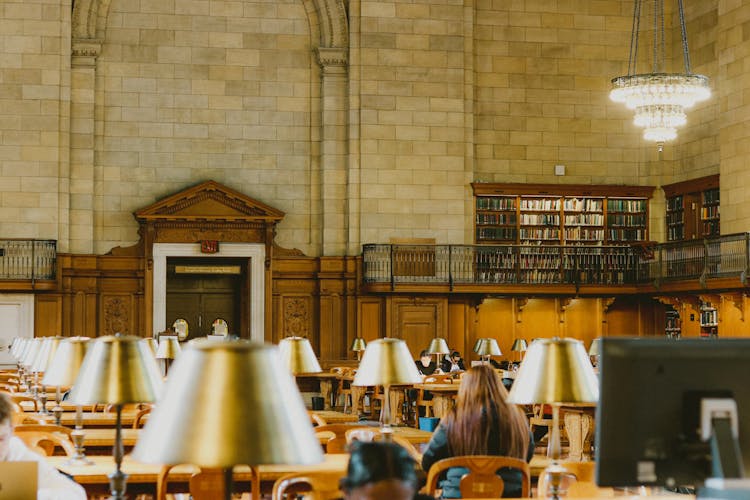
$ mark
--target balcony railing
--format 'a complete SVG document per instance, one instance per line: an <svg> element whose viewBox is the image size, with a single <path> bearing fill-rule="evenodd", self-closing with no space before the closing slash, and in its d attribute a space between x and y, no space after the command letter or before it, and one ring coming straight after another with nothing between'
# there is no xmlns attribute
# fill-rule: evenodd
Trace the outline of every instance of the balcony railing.
<svg viewBox="0 0 750 500"><path fill-rule="evenodd" d="M633 284L673 280L696 279L737 276L744 281L750 261L750 232L703 240L655 245L647 248L622 246L579 245L573 246L531 245L409 245L371 244L363 245L364 283L419 284L541 284L606 285Z"/></svg>
<svg viewBox="0 0 750 500"><path fill-rule="evenodd" d="M56 240L34 240L0 239L0 280L27 280L31 281L42 280L54 280L56 276Z"/></svg>

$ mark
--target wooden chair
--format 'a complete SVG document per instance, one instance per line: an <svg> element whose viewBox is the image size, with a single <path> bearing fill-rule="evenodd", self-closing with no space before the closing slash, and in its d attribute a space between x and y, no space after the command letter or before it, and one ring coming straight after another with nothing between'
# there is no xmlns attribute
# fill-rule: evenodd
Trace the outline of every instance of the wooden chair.
<svg viewBox="0 0 750 500"><path fill-rule="evenodd" d="M132 428L135 429L141 428L145 423L152 410L152 407L148 407L140 410L137 412L134 418Z"/></svg>
<svg viewBox="0 0 750 500"><path fill-rule="evenodd" d="M12 401L18 403L27 402L32 402L34 407L34 411L37 412L39 411L39 403L34 397L15 393L5 392L5 393Z"/></svg>
<svg viewBox="0 0 750 500"><path fill-rule="evenodd" d="M351 380L356 370L350 367L331 367L331 372L338 375L338 386L336 398L337 399L336 403L338 404L338 398L343 395L343 405L342 412L347 414L347 408L353 405L351 385Z"/></svg>
<svg viewBox="0 0 750 500"><path fill-rule="evenodd" d="M347 453L347 432L354 430L371 430L376 428L369 426L356 426L348 424L328 424L313 428L317 437L324 439L323 446L326 453Z"/></svg>
<svg viewBox="0 0 750 500"><path fill-rule="evenodd" d="M309 412L309 415L312 423L314 427L317 427L327 425L327 422L323 417L318 414L314 412Z"/></svg>
<svg viewBox="0 0 750 500"><path fill-rule="evenodd" d="M309 472L305 473L294 473L286 475L278 479L274 484L272 492L272 500L278 500L295 499L302 493L306 493L305 498L312 500L331 500L341 498L342 494L339 488L340 479L345 475L339 472Z"/></svg>
<svg viewBox="0 0 750 500"><path fill-rule="evenodd" d="M225 487L223 470L218 468L198 468L199 470L190 476L188 485L190 496L193 500L213 500L224 497ZM156 500L166 500L169 473L173 466L165 465L161 469L157 476L157 481Z"/></svg>
<svg viewBox="0 0 750 500"><path fill-rule="evenodd" d="M589 497L593 498L610 497L614 497L614 490L611 488L601 488L596 485L594 478L595 466L595 462L561 461L560 463L568 472L566 481L566 492L565 496L571 498L582 498ZM543 472L539 477L537 488L537 497L547 497L548 485L549 477Z"/></svg>
<svg viewBox="0 0 750 500"><path fill-rule="evenodd" d="M443 459L436 462L429 469L425 488L428 494L434 496L438 487L438 480L443 472L454 467L461 467L469 469L468 473L463 476L460 482L460 489L462 498L498 498L502 496L504 488L504 481L495 473L500 469L508 467L519 470L522 474L522 497L529 498L531 487L531 476L529 464L520 459L500 456L475 455L473 456L460 456Z"/></svg>
<svg viewBox="0 0 750 500"><path fill-rule="evenodd" d="M74 456L76 451L71 438L72 429L62 426L42 424L23 424L15 427L14 434L20 438L30 449L46 456L51 456L55 454L55 449L60 447L66 456Z"/></svg>

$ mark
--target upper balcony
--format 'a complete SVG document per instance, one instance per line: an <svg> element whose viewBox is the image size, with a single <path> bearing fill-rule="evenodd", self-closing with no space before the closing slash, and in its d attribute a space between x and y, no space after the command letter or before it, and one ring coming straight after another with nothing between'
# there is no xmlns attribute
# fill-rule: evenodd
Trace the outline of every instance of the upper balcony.
<svg viewBox="0 0 750 500"><path fill-rule="evenodd" d="M457 293L556 294L597 295L738 289L745 288L750 262L750 232L707 239L647 246L559 245L407 245L371 244L363 246L363 273L365 290L372 292L453 292Z"/></svg>
<svg viewBox="0 0 750 500"><path fill-rule="evenodd" d="M54 289L56 285L56 271L57 263L56 240L0 239L0 290L17 290Z"/></svg>

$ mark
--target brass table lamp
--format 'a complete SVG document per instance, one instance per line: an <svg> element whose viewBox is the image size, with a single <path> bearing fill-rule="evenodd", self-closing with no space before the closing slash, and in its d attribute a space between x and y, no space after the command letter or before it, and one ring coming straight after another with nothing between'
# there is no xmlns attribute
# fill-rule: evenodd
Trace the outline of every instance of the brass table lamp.
<svg viewBox="0 0 750 500"><path fill-rule="evenodd" d="M53 410L57 425L60 425L60 420L63 410L60 406L61 393L61 387L71 387L75 381L90 343L88 337L70 337L61 341L54 356L44 376L43 383L47 385L56 386L56 396L57 403ZM83 445L85 437L82 422L82 409L81 405L76 405L76 417L75 430L70 434L77 452L67 463L71 465L90 465L94 463L86 458Z"/></svg>
<svg viewBox="0 0 750 500"><path fill-rule="evenodd" d="M71 400L77 405L99 403L116 405L116 431L113 452L116 468L114 472L109 475L112 498L118 500L124 499L127 476L121 470L123 451L121 431L121 413L124 404L154 402L160 392L162 385L162 378L155 360L144 343L140 342L140 337L125 336L119 335L100 337L93 341L84 359L70 394Z"/></svg>
<svg viewBox="0 0 750 500"><path fill-rule="evenodd" d="M544 472L550 476L550 493L554 499L559 498L561 480L566 471L559 463L561 450L560 439L560 422L559 413L561 404L590 403L597 403L599 394L598 381L583 345L580 341L572 339L553 338L535 340L528 349L524 360L521 365L509 395L508 402L524 405L541 404L551 404L553 411L553 421L551 429L549 455L553 462Z"/></svg>
<svg viewBox="0 0 750 500"><path fill-rule="evenodd" d="M177 336L167 335L163 335L159 337L159 343L155 355L156 359L161 359L164 363L164 376L167 376L172 362L178 357L181 351L181 347Z"/></svg>
<svg viewBox="0 0 750 500"><path fill-rule="evenodd" d="M523 359L524 355L528 348L528 344L526 340L522 338L516 338L513 343L511 347L511 351L514 352L519 353L519 358L518 362L520 363Z"/></svg>
<svg viewBox="0 0 750 500"><path fill-rule="evenodd" d="M158 342L152 337L141 338L141 342L147 345L149 349L155 357L158 349Z"/></svg>
<svg viewBox="0 0 750 500"><path fill-rule="evenodd" d="M588 354L593 366L598 366L598 360L600 355L600 351L601 337L596 337L598 338L593 339L590 346L588 350Z"/></svg>
<svg viewBox="0 0 750 500"><path fill-rule="evenodd" d="M25 350L21 355L20 362L21 371L23 372L22 386L26 387L25 395L30 395L36 398L36 381L30 381L31 371L31 367L35 358L41 347L43 342L43 338L36 337L31 340Z"/></svg>
<svg viewBox="0 0 750 500"><path fill-rule="evenodd" d="M308 339L304 337L285 337L279 343L279 351L281 360L283 365L288 367L291 373L294 375L305 373L321 373L322 369Z"/></svg>
<svg viewBox="0 0 750 500"><path fill-rule="evenodd" d="M441 367L440 356L443 355L450 354L450 350L447 343L445 339L441 337L437 337L432 339L429 345L427 350L430 355L434 354L436 357L436 367L439 368Z"/></svg>
<svg viewBox="0 0 750 500"><path fill-rule="evenodd" d="M45 372L55 353L62 337L45 337L39 350L32 363L30 369L35 378L35 385L39 382L39 376ZM47 401L47 396L45 384L42 379L41 384L41 390L37 392L40 405L39 413L43 415L50 415L46 407Z"/></svg>
<svg viewBox="0 0 750 500"><path fill-rule="evenodd" d="M491 356L501 356L502 354L498 344L497 340L493 338L482 338L477 347L476 352L480 357L484 364L489 364Z"/></svg>
<svg viewBox="0 0 750 500"><path fill-rule="evenodd" d="M361 361L362 354L366 348L366 344L365 340L361 337L355 337L351 345L350 350L356 353L357 361Z"/></svg>
<svg viewBox="0 0 750 500"><path fill-rule="evenodd" d="M132 455L137 460L150 463L175 464L186 463L206 467L223 468L225 472L225 498L231 498L232 468L243 463L253 468L253 498L260 498L260 483L256 466L264 464L295 464L306 465L318 463L323 459L321 447L314 434L311 422L293 378L281 360L276 347L242 340L212 341L201 339L188 343L165 386L164 397L160 399L139 438Z"/></svg>
<svg viewBox="0 0 750 500"><path fill-rule="evenodd" d="M395 385L408 385L421 383L422 379L407 345L403 340L391 338L380 338L368 344L352 384L354 386L384 386L384 398L381 419L381 429L386 440L390 439L391 426L392 420L390 405L390 386Z"/></svg>

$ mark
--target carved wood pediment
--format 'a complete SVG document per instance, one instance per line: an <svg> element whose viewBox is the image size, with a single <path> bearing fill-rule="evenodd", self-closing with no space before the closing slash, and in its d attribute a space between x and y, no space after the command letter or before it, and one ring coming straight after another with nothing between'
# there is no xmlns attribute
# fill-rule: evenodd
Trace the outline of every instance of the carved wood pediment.
<svg viewBox="0 0 750 500"><path fill-rule="evenodd" d="M134 213L137 220L142 223L150 223L183 221L188 222L207 221L248 222L274 224L284 218L285 213L214 181L207 181L172 195Z"/></svg>

